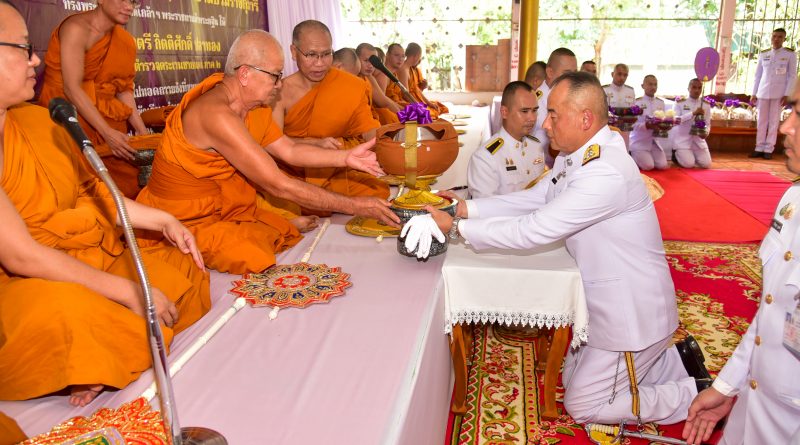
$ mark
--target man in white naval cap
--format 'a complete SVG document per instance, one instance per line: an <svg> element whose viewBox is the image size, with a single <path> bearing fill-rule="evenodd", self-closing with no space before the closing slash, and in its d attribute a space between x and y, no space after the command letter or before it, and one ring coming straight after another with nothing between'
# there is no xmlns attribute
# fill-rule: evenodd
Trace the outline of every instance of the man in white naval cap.
<svg viewBox="0 0 800 445"><path fill-rule="evenodd" d="M800 252L797 247L800 240L800 184L795 182L786 192L778 204L772 223L759 251L763 272L762 298L757 313L733 354L716 378L711 388L700 393L690 407L683 435L689 443L696 444L709 438L717 422L730 413L719 445L750 444L800 444L800 309L798 295L800 288ZM779 130L785 135L786 163L788 170L800 175L800 85L797 85L791 98L792 113Z"/></svg>
<svg viewBox="0 0 800 445"><path fill-rule="evenodd" d="M752 158L762 157L771 160L774 149L782 110L797 74L797 57L793 49L786 48L782 46L786 38L786 31L782 28L777 28L771 34L771 49L762 51L759 55L751 101L755 102L758 112L757 134L755 150L748 156Z"/></svg>
<svg viewBox="0 0 800 445"><path fill-rule="evenodd" d="M462 237L477 250L489 248L527 249L565 239L568 252L575 258L583 280L589 314L588 343L568 352L563 372L565 409L578 422L616 423L639 418L644 422L674 423L683 420L700 382L689 376L682 362L682 356L672 344L673 333L678 325L677 303L654 207L637 167L625 149L622 137L608 128L607 102L599 81L588 72L566 73L555 81L549 98L545 128L560 152L550 173L533 188L510 194L468 201L459 204L455 218L444 212L427 207L431 215L417 216L408 223L410 233L428 225L431 217L437 226L427 234L442 232L453 238ZM638 416L633 414L634 396L630 389L626 362L629 356L637 380L640 405ZM695 370L698 377L708 377L701 363ZM702 361L696 354L687 354L687 360Z"/></svg>
<svg viewBox="0 0 800 445"><path fill-rule="evenodd" d="M664 112L665 105L663 100L655 96L658 84L655 76L651 74L644 77L642 85L645 94L635 100L635 105L641 108L643 112L639 117L630 134L630 153L636 163L641 170L666 169L668 165L667 159L671 158L672 152L672 143L668 137L656 137L653 133L655 129L647 124L647 118L652 118L657 111Z"/></svg>
<svg viewBox="0 0 800 445"><path fill-rule="evenodd" d="M711 167L711 156L706 139L710 131L711 116L710 105L701 98L702 83L699 79L695 78L689 81L688 87L689 97L676 100L673 107L676 117L679 117L681 122L670 131L670 135L676 160L681 167L688 168L698 167L706 169ZM697 134L692 134L692 128L699 124L704 125L705 132Z"/></svg>
<svg viewBox="0 0 800 445"><path fill-rule="evenodd" d="M536 123L538 105L534 90L525 81L514 81L507 85L503 92L500 111L503 121L501 129L472 154L467 173L469 193L473 198L477 198L523 190L544 172L545 168L544 152L539 141L530 134Z"/></svg>
<svg viewBox="0 0 800 445"><path fill-rule="evenodd" d="M603 86L603 89L606 94L609 106L615 108L629 108L633 106L636 98L634 89L625 83L629 74L629 69L627 65L623 63L617 63L612 73L612 83ZM629 144L630 131L620 131L627 148Z"/></svg>

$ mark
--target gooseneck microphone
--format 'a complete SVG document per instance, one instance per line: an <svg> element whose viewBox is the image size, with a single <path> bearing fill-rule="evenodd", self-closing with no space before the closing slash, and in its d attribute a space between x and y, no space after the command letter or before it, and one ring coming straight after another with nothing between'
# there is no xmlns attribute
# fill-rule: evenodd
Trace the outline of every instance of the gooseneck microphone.
<svg viewBox="0 0 800 445"><path fill-rule="evenodd" d="M405 99L410 103L414 103L418 102L410 93L407 89L398 79L380 60L376 55L371 55L368 60L373 66L380 71L389 78L392 82L396 84L401 90Z"/></svg>
<svg viewBox="0 0 800 445"><path fill-rule="evenodd" d="M99 156L96 152L93 145L81 127L77 118L77 114L74 106L64 98L56 97L49 102L48 109L52 120L65 128L72 138L77 144L91 165L98 173L110 189L112 188L108 183L101 172L107 173L107 169ZM109 181L111 180L109 175Z"/></svg>

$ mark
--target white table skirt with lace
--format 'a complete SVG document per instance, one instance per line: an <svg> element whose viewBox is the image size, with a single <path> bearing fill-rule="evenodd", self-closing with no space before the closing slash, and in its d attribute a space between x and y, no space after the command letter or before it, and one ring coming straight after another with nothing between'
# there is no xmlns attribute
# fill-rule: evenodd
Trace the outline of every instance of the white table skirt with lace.
<svg viewBox="0 0 800 445"><path fill-rule="evenodd" d="M581 276L574 259L567 251L563 243L557 243L530 250L507 250L493 249L477 252L462 242L457 244L450 243L442 271L445 289L445 332L450 333L453 325L465 323L496 323L544 328L571 326L573 330L572 347L577 347L588 340L588 313Z"/></svg>

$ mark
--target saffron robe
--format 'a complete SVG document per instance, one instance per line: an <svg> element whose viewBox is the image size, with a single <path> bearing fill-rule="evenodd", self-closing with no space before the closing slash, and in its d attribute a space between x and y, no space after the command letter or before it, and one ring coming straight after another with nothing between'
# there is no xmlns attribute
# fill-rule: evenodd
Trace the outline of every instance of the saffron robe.
<svg viewBox="0 0 800 445"><path fill-rule="evenodd" d="M399 122L399 119L396 114L387 108L382 107L378 107L374 104L373 97L374 92L372 83L369 78L361 77L364 81L367 88L368 102L371 108L373 117L374 119L378 120L381 125L385 125Z"/></svg>
<svg viewBox="0 0 800 445"><path fill-rule="evenodd" d="M409 67L409 74L408 85L409 93L419 102L424 102L424 98L420 84L424 80L418 67ZM436 105L438 108L438 112L431 107L428 108L431 114L431 119L436 120L440 114L449 113L449 109L444 105L436 101L429 101L430 103Z"/></svg>
<svg viewBox="0 0 800 445"><path fill-rule="evenodd" d="M118 24L86 52L84 62L84 75L81 87L110 127L124 134L128 133L127 122L133 111L130 107L116 98L117 93L132 91L134 86L136 47L134 37ZM139 191L137 179L138 168L128 161L114 156L100 134L86 121L79 115L79 123L101 156L112 177L125 196L133 199ZM48 107L50 100L56 97L66 97L61 68L61 45L59 35L61 24L51 34L44 60L45 64L44 79L38 102L42 107ZM134 142L129 142L134 148L138 148Z"/></svg>
<svg viewBox="0 0 800 445"><path fill-rule="evenodd" d="M26 440L28 438L13 419L0 412L0 445L13 445Z"/></svg>
<svg viewBox="0 0 800 445"><path fill-rule="evenodd" d="M185 137L182 120L183 111L196 99L222 81L223 75L219 73L211 75L185 94L180 104L168 117L161 144L156 152L151 176L148 184L137 197L137 201L169 212L183 222L195 236L207 266L218 271L239 274L262 271L275 264L275 254L296 244L302 238L297 229L281 216L256 207L256 188L218 152L204 150L194 146ZM268 122L266 140L274 141L281 136L280 130L271 118L271 112L261 111L261 118ZM151 238L150 243L167 243L164 239ZM244 124L249 127L254 121L249 114Z"/></svg>
<svg viewBox="0 0 800 445"><path fill-rule="evenodd" d="M99 384L122 389L152 365L144 319L127 308L79 284L12 275L0 267L0 400L22 400L49 394L77 384ZM138 282L136 269L114 226L116 211L107 188L79 160L77 151L68 147L71 141L65 131L51 122L46 109L24 103L9 110L4 129L4 161L1 185L25 222L32 237L41 244L58 249L95 268ZM151 283L177 305L179 321L172 329L162 327L168 345L174 334L186 328L210 309L209 275L195 265L192 258L173 247L141 250Z"/></svg>
<svg viewBox="0 0 800 445"><path fill-rule="evenodd" d="M380 126L379 122L373 118L366 87L364 81L355 76L335 68L331 68L322 81L313 88L286 112L283 131L287 136L295 138L319 138L332 137L340 139L343 143L343 148L348 149L363 142L361 135ZM297 169L283 164L279 164L288 174L303 178L307 182L347 196L372 196L386 199L389 195L389 188L384 182L367 173L344 167L314 168Z"/></svg>

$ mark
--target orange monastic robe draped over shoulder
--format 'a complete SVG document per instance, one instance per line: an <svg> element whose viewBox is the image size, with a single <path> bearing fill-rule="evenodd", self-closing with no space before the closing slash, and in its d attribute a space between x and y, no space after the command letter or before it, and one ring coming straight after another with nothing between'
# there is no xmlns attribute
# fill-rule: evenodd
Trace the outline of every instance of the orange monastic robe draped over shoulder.
<svg viewBox="0 0 800 445"><path fill-rule="evenodd" d="M119 93L133 90L134 85L136 49L134 37L118 24L85 53L83 82L81 86L110 127L125 134L129 132L127 122L133 110L115 97ZM121 191L129 198L134 198L139 190L137 179L138 169L129 162L114 156L99 133L79 115L79 121L87 136L92 142ZM65 97L61 61L60 24L51 35L44 61L45 65L44 80L38 103L47 108L51 99L57 97Z"/></svg>
<svg viewBox="0 0 800 445"><path fill-rule="evenodd" d="M332 67L324 79L287 111L284 120L284 132L287 136L295 138L317 138L332 137L342 139L344 148L351 148L362 141L361 135L380 126L379 122L373 118L364 81L355 76ZM386 199L389 195L388 186L382 181L366 173L347 168L304 168L304 178L307 182L335 192L350 196L373 196ZM287 168L290 174L298 174L291 168Z"/></svg>
<svg viewBox="0 0 800 445"><path fill-rule="evenodd" d="M374 93L372 84L369 78L361 77L364 81L367 87L367 93L373 116L373 118L379 121L381 125L384 125L394 123L398 123L399 119L395 113L386 108L376 107L373 100L373 93Z"/></svg>
<svg viewBox="0 0 800 445"><path fill-rule="evenodd" d="M238 274L261 271L275 264L275 253L295 245L302 238L296 228L285 218L256 206L256 188L218 152L197 148L186 139L182 124L182 113L193 101L222 81L223 75L219 73L210 76L185 94L180 104L168 118L161 143L154 158L152 174L147 185L138 196L137 201L162 209L174 215L186 225L194 234L207 266L220 271ZM271 110L264 108L260 117L270 123L265 138L271 142L282 136L280 130L271 118ZM249 128L252 120L252 114L245 123Z"/></svg>
<svg viewBox="0 0 800 445"><path fill-rule="evenodd" d="M403 95L402 91L399 86L390 80L386 88L385 93L387 97L397 103L401 108L407 106L408 102ZM396 78L397 73L392 71Z"/></svg>
<svg viewBox="0 0 800 445"><path fill-rule="evenodd" d="M408 85L409 93L419 102L424 102L423 95L420 85L423 80L421 73L418 67L409 67L409 74ZM448 113L449 109L444 105L436 101L428 101L432 104L435 104L439 108L438 112L430 107L427 108L430 110L432 120L436 120L440 114Z"/></svg>
<svg viewBox="0 0 800 445"><path fill-rule="evenodd" d="M100 384L117 388L124 387L152 365L144 320L129 309L78 284L11 275L0 268L0 400L28 399L55 392L75 384ZM135 268L113 225L116 215L108 189L79 162L77 151L67 147L71 142L65 131L51 123L46 109L31 105L20 105L9 110L4 129L4 163L0 183L26 224L32 237L41 244L58 249L98 269L138 282ZM180 319L173 329L163 328L165 340L170 342L174 333L184 329L210 310L208 274L196 266L191 257L171 247L141 250L151 283L177 304Z"/></svg>

